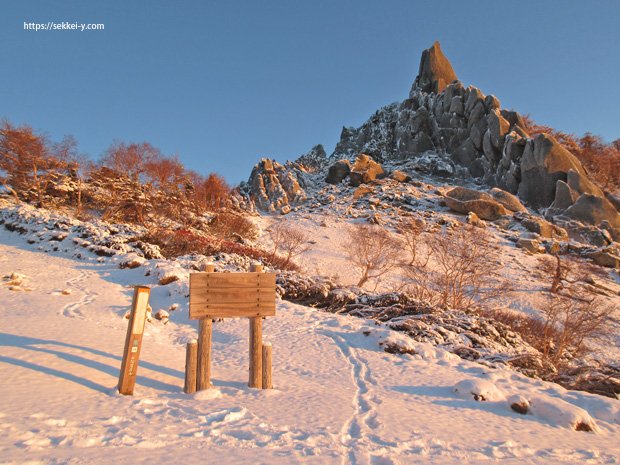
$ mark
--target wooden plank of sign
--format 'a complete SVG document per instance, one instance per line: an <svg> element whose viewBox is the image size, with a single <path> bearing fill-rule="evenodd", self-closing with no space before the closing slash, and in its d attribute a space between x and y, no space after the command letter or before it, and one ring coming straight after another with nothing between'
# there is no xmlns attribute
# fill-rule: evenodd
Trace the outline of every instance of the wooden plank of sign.
<svg viewBox="0 0 620 465"><path fill-rule="evenodd" d="M198 290L206 288L246 287L258 286L262 287L275 288L276 280L276 273L249 272L247 273L190 273L190 289L194 289Z"/></svg>
<svg viewBox="0 0 620 465"><path fill-rule="evenodd" d="M206 304L190 306L190 318L194 319L209 318L213 319L220 318L248 318L268 316L276 316L275 304L271 304L252 305L248 304L226 304L210 305Z"/></svg>
<svg viewBox="0 0 620 465"><path fill-rule="evenodd" d="M254 303L258 301L268 303L275 303L275 295L274 288L258 288L237 287L235 288L226 288L222 289L216 288L200 291L192 290L191 299L191 303L211 303L215 304L220 303L227 303L231 304L238 303Z"/></svg>
<svg viewBox="0 0 620 465"><path fill-rule="evenodd" d="M132 305L125 342L118 387L120 394L127 395L133 395L137 374L138 365L149 297L150 293L150 288L143 286L135 286L134 291Z"/></svg>

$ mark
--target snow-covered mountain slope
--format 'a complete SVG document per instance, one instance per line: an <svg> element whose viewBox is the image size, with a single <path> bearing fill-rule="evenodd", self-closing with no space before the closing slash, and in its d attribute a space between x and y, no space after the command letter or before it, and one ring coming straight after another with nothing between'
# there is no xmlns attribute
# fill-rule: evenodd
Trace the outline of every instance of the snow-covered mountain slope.
<svg viewBox="0 0 620 465"><path fill-rule="evenodd" d="M278 316L265 320L264 337L274 344L274 391L247 389L247 323L244 319L217 322L214 330L213 389L193 395L183 395L184 342L196 336L196 323L188 321L183 293L169 292L170 287L153 285L151 304L155 311L179 305L170 321L154 319L147 325L136 392L132 398L115 394L126 327L125 312L129 307L132 284L152 283L153 276L144 276L144 267L120 270L116 262L81 249L82 260L72 259L72 250L45 253L19 235L0 229L0 276L14 276L0 287L3 311L0 334L0 463L80 464L137 463L202 463L209 457L219 463L351 463L356 464L455 463L620 463L620 402L566 389L501 368L492 368L469 362L429 344L417 343L388 328L360 318L329 314L285 302L278 302ZM380 346L393 341L408 347L414 355L387 354ZM530 403L527 415L516 413L510 405ZM574 429L595 429L589 433Z"/></svg>

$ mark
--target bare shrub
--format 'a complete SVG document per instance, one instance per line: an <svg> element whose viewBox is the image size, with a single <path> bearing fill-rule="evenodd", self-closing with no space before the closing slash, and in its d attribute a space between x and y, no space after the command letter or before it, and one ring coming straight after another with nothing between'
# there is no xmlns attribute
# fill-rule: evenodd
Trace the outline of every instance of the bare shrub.
<svg viewBox="0 0 620 465"><path fill-rule="evenodd" d="M245 216L239 213L225 211L217 214L209 225L210 232L219 237L225 239L235 238L237 236L244 239L251 239L257 236L257 229L253 222L251 221Z"/></svg>
<svg viewBox="0 0 620 465"><path fill-rule="evenodd" d="M298 256L307 251L310 247L308 242L309 238L308 234L302 230L284 221L279 221L271 227L269 233L273 246L272 257L275 258L278 254L282 256L284 260L284 266L287 266L293 258Z"/></svg>
<svg viewBox="0 0 620 465"><path fill-rule="evenodd" d="M427 301L434 305L466 310L482 306L508 290L506 283L500 280L495 272L496 265L491 258L493 249L487 233L482 229L463 224L458 229L451 231L445 229L436 234L428 234L424 237L423 244L426 250L426 256L421 258L418 251L415 263L404 268L408 282L407 291L417 299Z"/></svg>
<svg viewBox="0 0 620 465"><path fill-rule="evenodd" d="M559 369L568 360L584 354L589 350L585 344L586 339L601 337L606 333L613 308L596 299L585 302L563 297L552 295L547 300L542 310L542 316L538 316L505 310L493 309L485 309L482 314L508 326L535 348L540 351L544 358Z"/></svg>
<svg viewBox="0 0 620 465"><path fill-rule="evenodd" d="M251 258L278 269L298 271L298 267L293 263L285 263L285 259L279 256L273 257L267 252L261 249L230 241L218 239L213 237L205 236L196 231L188 229L177 229L159 228L151 230L136 240L159 246L161 253L167 258L172 258L193 253L207 255L214 255L222 253L234 254Z"/></svg>
<svg viewBox="0 0 620 465"><path fill-rule="evenodd" d="M348 240L344 245L344 250L348 259L359 271L361 275L360 279L356 285L361 288L366 282L372 279L377 279L392 269L397 264L401 254L402 246L400 242L391 236L389 232L379 226L359 223L352 226L348 232Z"/></svg>
<svg viewBox="0 0 620 465"><path fill-rule="evenodd" d="M560 255L556 255L552 257L544 256L539 258L539 268L543 275L548 277L550 281L550 292L557 293L566 286L566 282L573 268L571 263L561 259Z"/></svg>
<svg viewBox="0 0 620 465"><path fill-rule="evenodd" d="M397 227L397 231L402 237L404 245L411 257L409 264L411 266L415 264L418 254L420 234L423 232L424 224L422 220L409 218L402 221Z"/></svg>
<svg viewBox="0 0 620 465"><path fill-rule="evenodd" d="M557 366L565 357L570 352L570 358L582 354L586 349L584 343L585 339L599 337L604 334L612 311L612 307L604 304L599 300L595 299L585 302L574 299L551 297L543 309L545 323L542 332L543 344L540 349L544 356Z"/></svg>

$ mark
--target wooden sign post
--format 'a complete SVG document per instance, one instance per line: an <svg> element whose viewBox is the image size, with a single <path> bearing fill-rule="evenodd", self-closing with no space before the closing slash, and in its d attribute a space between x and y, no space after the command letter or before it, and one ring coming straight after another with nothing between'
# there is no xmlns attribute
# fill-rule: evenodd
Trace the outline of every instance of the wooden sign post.
<svg viewBox="0 0 620 465"><path fill-rule="evenodd" d="M136 380L138 364L142 341L150 292L150 288L143 286L135 286L134 289L132 307L127 332L124 349L119 380L118 387L120 394L132 396Z"/></svg>
<svg viewBox="0 0 620 465"><path fill-rule="evenodd" d="M275 316L275 289L276 275L272 273L263 273L262 265L254 265L250 273L215 273L213 266L207 266L207 272L190 274L190 319L200 319L198 346L197 390L210 388L210 358L212 331L212 319L217 318L235 318L244 317L250 319L249 387L262 388L263 371L262 362L263 357L262 328L262 318L268 316ZM271 379L271 372L267 378Z"/></svg>

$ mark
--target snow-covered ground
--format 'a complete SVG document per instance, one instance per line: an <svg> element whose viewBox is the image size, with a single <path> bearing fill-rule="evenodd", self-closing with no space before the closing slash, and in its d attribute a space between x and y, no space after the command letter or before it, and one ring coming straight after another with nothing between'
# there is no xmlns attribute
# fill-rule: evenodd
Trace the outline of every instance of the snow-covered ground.
<svg viewBox="0 0 620 465"><path fill-rule="evenodd" d="M153 285L152 304L154 312L179 302L178 314L166 324L155 319L147 325L135 396L122 397L115 392L127 322L123 317L130 304L131 284L153 283L142 268L120 270L112 259L100 260L82 249L83 260L37 250L20 236L0 228L0 276L17 275L0 285L1 318L0 323L0 464L216 463L403 464L524 463L559 464L590 463L620 463L620 401L568 390L503 369L493 369L463 360L441 349L408 340L403 335L358 318L329 314L279 301L277 317L265 320L264 337L274 344L274 390L256 390L247 388L247 320L232 320L216 323L214 331L213 389L192 395L182 394L185 342L196 335L196 323L187 320L187 307L180 294L168 292L166 286ZM416 355L395 355L384 352L379 344L396 339L409 346ZM523 400L531 404L527 416L514 412L509 405ZM573 430L578 424L596 429L593 433Z"/></svg>

